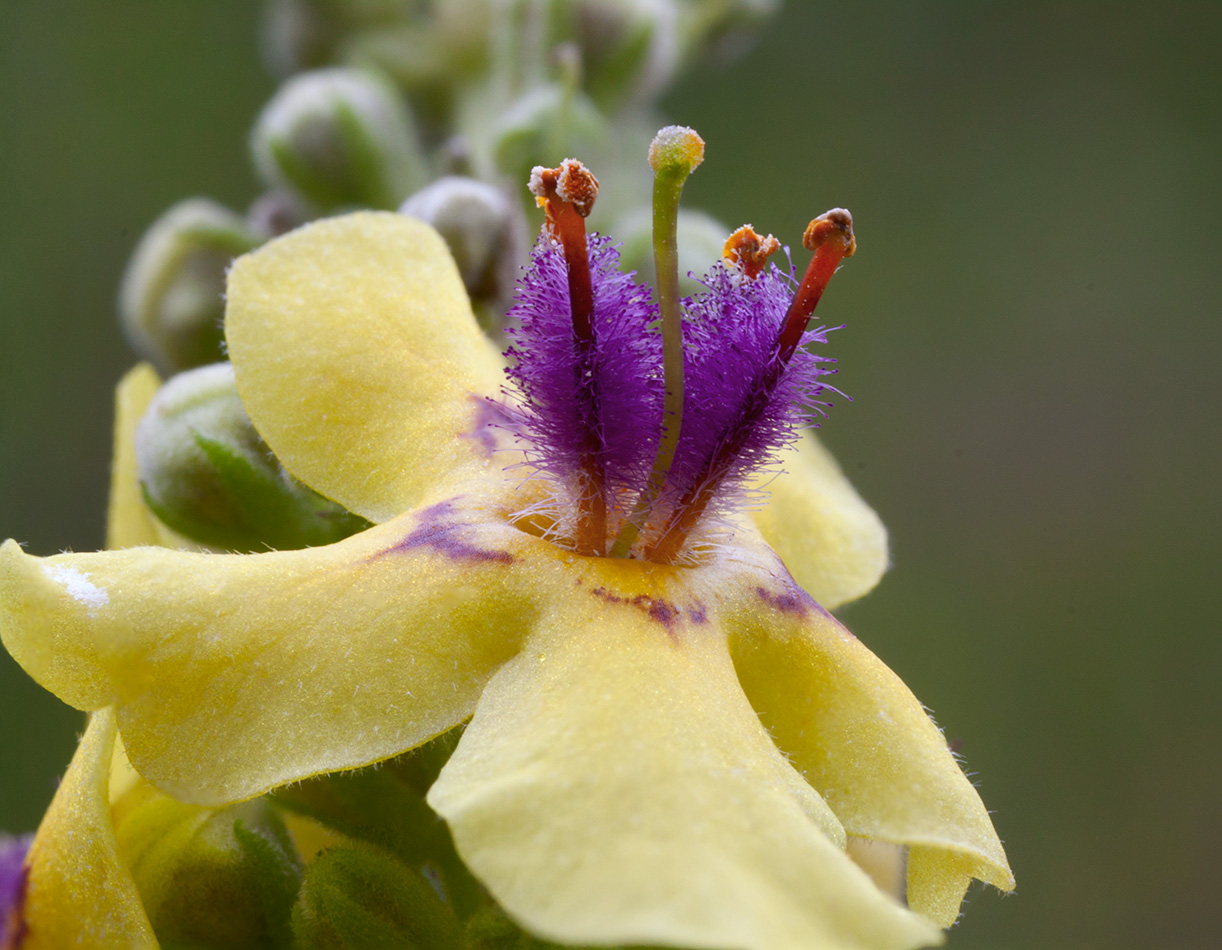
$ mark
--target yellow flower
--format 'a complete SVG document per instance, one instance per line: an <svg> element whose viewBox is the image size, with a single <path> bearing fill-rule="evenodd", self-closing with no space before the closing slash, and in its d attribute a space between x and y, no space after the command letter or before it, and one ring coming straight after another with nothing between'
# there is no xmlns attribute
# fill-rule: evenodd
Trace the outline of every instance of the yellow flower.
<svg viewBox="0 0 1222 950"><path fill-rule="evenodd" d="M429 795L468 865L512 915L538 935L564 942L758 948L916 947L939 941L973 876L1008 890L1013 881L988 815L931 721L903 683L806 593L784 565L827 607L873 587L885 562L885 541L876 519L814 442L807 439L773 487L774 505L686 566L576 554L545 539L537 521L511 519L535 500L536 483L506 468L484 398L500 387L500 358L478 331L454 266L437 234L418 222L390 214L364 213L314 223L239 260L230 275L226 332L240 394L260 433L293 475L376 525L329 547L251 555L214 555L153 547L34 559L10 541L0 551L0 633L8 650L42 684L79 709L112 707L131 761L145 778L181 801L209 805L237 802L307 776L365 765L402 753L471 717L456 751ZM907 847L907 910L880 890L844 853L857 838Z"/></svg>

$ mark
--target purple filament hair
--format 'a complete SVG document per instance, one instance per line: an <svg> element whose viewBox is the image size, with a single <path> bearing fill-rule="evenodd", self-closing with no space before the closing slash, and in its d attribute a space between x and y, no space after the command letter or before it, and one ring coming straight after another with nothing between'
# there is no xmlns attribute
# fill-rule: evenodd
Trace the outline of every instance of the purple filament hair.
<svg viewBox="0 0 1222 950"><path fill-rule="evenodd" d="M511 310L509 388L519 399L513 427L525 447L528 464L560 487L559 502L569 508L587 490L590 455L596 453L611 536L648 482L662 426L663 400L662 347L650 291L619 270L619 255L606 237L591 237L588 247L594 303L592 343L580 344L574 337L566 259L560 245L544 234L535 246ZM645 527L646 557L660 550L662 560L673 560L697 522L742 501L747 478L772 462L812 412L823 413L829 360L800 346L787 362L778 355L778 338L795 291L796 277L771 265L756 278L746 278L740 269L719 263L707 275L703 292L684 302L685 393L680 439L663 488ZM827 344L825 328L805 331L802 344Z"/></svg>
<svg viewBox="0 0 1222 950"><path fill-rule="evenodd" d="M592 236L588 243L593 295L593 342L586 354L581 354L573 334L565 256L559 245L544 234L535 245L530 263L518 285L515 306L511 309L509 386L520 396L519 433L531 464L561 485L570 495L581 491L582 464L593 443L605 475L604 492L608 510L614 510L624 494L638 489L647 479L661 423L662 388L660 339L650 326L657 320L657 309L650 301L650 290L619 270L619 254L606 237Z"/></svg>
<svg viewBox="0 0 1222 950"><path fill-rule="evenodd" d="M685 301L685 409L679 445L668 475L662 506L667 527L703 494L705 498L697 519L740 502L746 479L771 462L813 412L821 414L830 404L818 398L830 388L819 379L835 371L824 365L835 361L816 355L801 345L787 364L778 357L778 338L797 283L791 266L789 275L771 265L755 279L745 278L739 268L718 264L709 271L703 292ZM825 327L804 332L801 344L827 344ZM655 530L666 530L654 518Z"/></svg>

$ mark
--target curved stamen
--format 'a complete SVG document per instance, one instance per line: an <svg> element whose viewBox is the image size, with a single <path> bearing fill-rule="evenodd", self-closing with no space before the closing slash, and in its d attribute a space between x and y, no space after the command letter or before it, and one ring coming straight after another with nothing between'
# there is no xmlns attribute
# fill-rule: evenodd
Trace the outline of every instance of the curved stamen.
<svg viewBox="0 0 1222 950"><path fill-rule="evenodd" d="M582 399L581 409L583 445L577 492L579 506L574 544L578 554L601 557L606 550L607 520L605 490L606 478L594 357L595 329L593 319L594 302L585 221L591 211L598 192L598 180L579 160L565 159L558 168L550 169L538 166L531 171L530 189L547 214L545 226L560 245L566 261L572 328L576 354L574 369Z"/></svg>
<svg viewBox="0 0 1222 950"><path fill-rule="evenodd" d="M804 246L816 252L782 322L772 358L762 366L746 392L739 410L708 458L673 509L663 531L644 549L646 559L663 563L673 562L753 434L756 426L767 410L805 331L810 317L842 259L855 253L851 216L845 209L834 209L811 221L804 237Z"/></svg>
<svg viewBox="0 0 1222 950"><path fill-rule="evenodd" d="M786 315L779 339L779 353L783 362L787 363L800 341L808 322L831 278L844 258L853 256L856 249L855 238L852 228L852 216L846 209L838 208L824 213L810 222L803 237L804 248L815 252Z"/></svg>

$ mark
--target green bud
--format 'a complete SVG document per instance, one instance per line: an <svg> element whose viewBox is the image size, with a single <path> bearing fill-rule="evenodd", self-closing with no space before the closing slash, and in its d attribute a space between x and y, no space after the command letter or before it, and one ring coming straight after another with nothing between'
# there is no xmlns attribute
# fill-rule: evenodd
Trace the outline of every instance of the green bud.
<svg viewBox="0 0 1222 950"><path fill-rule="evenodd" d="M367 526L366 522L309 489L286 472L257 434L238 396L231 365L223 362L174 376L156 394L138 428L136 438L138 470L147 503L160 520L179 533L207 545L240 552L299 548L335 542Z"/></svg>
<svg viewBox="0 0 1222 950"><path fill-rule="evenodd" d="M678 213L677 232L678 266L681 293L686 296L699 292L702 287L700 281L713 263L721 259L725 242L732 230L706 213L694 210L680 209ZM641 279L649 283L654 283L654 260L652 244L652 221L649 209L641 209L625 218L613 233L625 236L621 253L624 269L637 271Z"/></svg>
<svg viewBox="0 0 1222 950"><path fill-rule="evenodd" d="M292 907L301 881L301 865L281 822L264 801L256 801L218 810L182 803L141 782L114 805L115 829L119 852L130 871L158 940L165 946L189 946L194 948L289 947Z"/></svg>
<svg viewBox="0 0 1222 950"><path fill-rule="evenodd" d="M223 302L226 270L233 258L254 248L260 242L239 215L208 199L196 198L179 202L162 215L141 238L123 276L119 297L119 311L123 327L134 348L168 373L213 362L221 357Z"/></svg>
<svg viewBox="0 0 1222 950"><path fill-rule="evenodd" d="M581 50L585 89L602 109L614 110L626 104L647 102L661 93L673 78L679 63L678 7L674 0L580 0L569 7L574 38Z"/></svg>
<svg viewBox="0 0 1222 950"><path fill-rule="evenodd" d="M293 916L293 927L298 946L306 950L330 950L389 947L407 950L430 950L463 946L462 932L454 916L423 876L388 855L373 848L338 848L321 853L308 869Z"/></svg>
<svg viewBox="0 0 1222 950"><path fill-rule="evenodd" d="M475 302L503 306L509 300L517 267L523 222L519 203L510 200L497 188L474 179L458 176L447 176L436 181L410 197L400 208L401 213L426 221L443 236L457 264L466 289Z"/></svg>
<svg viewBox="0 0 1222 950"><path fill-rule="evenodd" d="M336 68L305 73L289 80L263 109L252 132L251 147L257 170L268 185L288 190L324 211L352 204L387 209L394 208L426 179L426 165L407 106L389 85L365 70Z"/></svg>
<svg viewBox="0 0 1222 950"><path fill-rule="evenodd" d="M496 169L512 182L527 182L532 167L544 161L540 156L556 156L556 162L568 155L594 152L598 143L607 138L610 132L608 122L589 99L578 91L561 84L546 84L537 87L515 101L492 122L489 139Z"/></svg>
<svg viewBox="0 0 1222 950"><path fill-rule="evenodd" d="M261 34L261 43L266 63L275 76L288 76L298 71L320 67L332 61L337 47L353 31L376 30L402 19L406 12L404 0L272 0L265 5Z"/></svg>
<svg viewBox="0 0 1222 950"><path fill-rule="evenodd" d="M688 0L683 6L681 32L684 58L701 57L722 60L731 59L740 55L750 46L756 36L780 7L780 0Z"/></svg>
<svg viewBox="0 0 1222 950"><path fill-rule="evenodd" d="M279 236L306 224L313 216L310 211L298 197L292 193L273 189L261 195L252 202L247 211L247 221L251 231L264 241Z"/></svg>

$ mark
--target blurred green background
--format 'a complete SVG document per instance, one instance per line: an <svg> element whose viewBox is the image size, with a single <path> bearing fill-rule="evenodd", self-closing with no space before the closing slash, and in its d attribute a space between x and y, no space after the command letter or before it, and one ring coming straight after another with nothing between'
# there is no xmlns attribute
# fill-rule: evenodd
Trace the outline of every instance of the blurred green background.
<svg viewBox="0 0 1222 950"><path fill-rule="evenodd" d="M974 890L952 948L1214 948L1222 944L1213 898L1222 833L1222 638L1218 620L1222 233L1222 9L1215 3L890 3L833 5L792 0L752 53L731 66L690 75L663 103L667 118L696 126L710 144L686 198L734 225L748 220L796 245L807 218L835 204L853 210L861 247L826 297L824 320L850 324L833 338L842 387L855 401L838 407L822 432L892 530L894 569L872 596L843 612L852 628L904 678L961 746L1007 846L1020 886L1011 898ZM62 0L52 4L0 0L0 535L20 538L34 554L102 544L112 385L132 361L113 314L118 277L141 230L174 200L200 193L242 209L256 193L245 151L247 128L275 85L260 67L255 32L259 3ZM0 654L0 829L32 830L72 750L81 716L48 696Z"/></svg>

